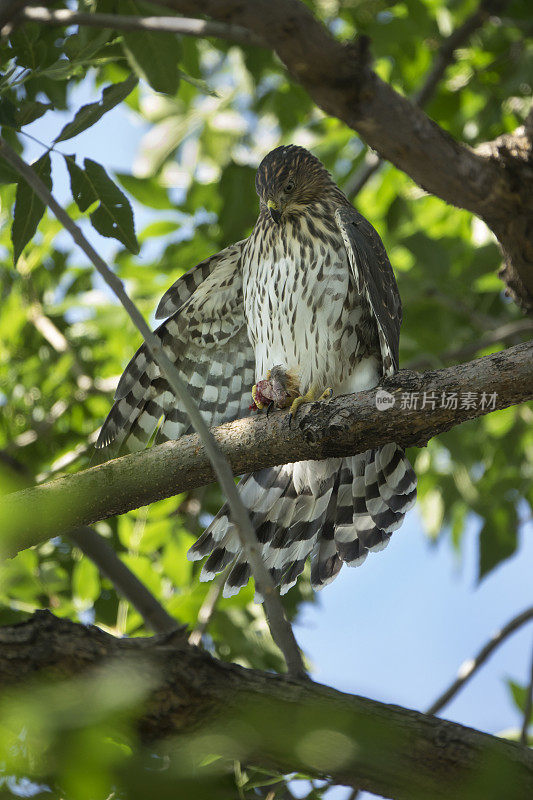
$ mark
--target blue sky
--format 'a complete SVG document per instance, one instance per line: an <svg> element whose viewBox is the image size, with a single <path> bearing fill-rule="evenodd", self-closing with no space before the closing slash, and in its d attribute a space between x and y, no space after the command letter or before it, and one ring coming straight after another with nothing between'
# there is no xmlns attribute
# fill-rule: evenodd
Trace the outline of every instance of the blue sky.
<svg viewBox="0 0 533 800"><path fill-rule="evenodd" d="M515 556L499 566L480 584L476 583L478 525L472 520L465 534L462 556L457 557L446 534L434 545L425 537L415 508L384 552L371 555L360 569L343 568L338 578L320 594L318 604L305 607L294 632L314 667L313 678L338 689L422 710L452 681L464 659L471 658L500 626L532 603L533 524L522 525L520 546ZM533 626L531 622L511 637L442 713L447 718L493 733L521 725L521 719L511 700L505 681L509 677L524 685L530 669L533 644ZM99 160L109 171L130 171L144 128L135 124L127 111L118 107L85 133L60 146L61 151ZM26 129L48 144L72 114L50 113ZM69 200L66 170L58 157L54 158L54 192L61 202ZM111 257L115 245L86 228L92 242L105 258ZM95 99L89 84L85 84L72 95L75 105ZM43 149L27 139L26 157L32 160L40 156ZM153 214L137 212L137 229L153 219ZM338 789L334 797L343 798L347 792Z"/></svg>

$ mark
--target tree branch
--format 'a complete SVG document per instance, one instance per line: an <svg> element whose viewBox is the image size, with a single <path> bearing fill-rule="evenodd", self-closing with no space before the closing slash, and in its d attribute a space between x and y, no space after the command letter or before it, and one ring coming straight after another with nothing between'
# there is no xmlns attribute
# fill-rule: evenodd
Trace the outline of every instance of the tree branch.
<svg viewBox="0 0 533 800"><path fill-rule="evenodd" d="M86 27L107 28L118 31L132 31L136 30L156 32L164 32L201 38L212 37L224 39L243 45L265 47L263 40L240 26L191 18L164 17L160 16L146 17L104 13L87 13L64 9L53 10L43 7L28 6L21 11L15 21L30 21L51 26L61 26L78 25Z"/></svg>
<svg viewBox="0 0 533 800"><path fill-rule="evenodd" d="M196 624L189 636L188 641L190 645L201 645L202 638L208 626L216 607L218 601L222 594L223 587L226 579L231 571L231 565L222 572L217 575L210 584L209 589L203 602L198 612Z"/></svg>
<svg viewBox="0 0 533 800"><path fill-rule="evenodd" d="M435 800L471 800L489 796L518 800L533 796L533 751L496 737L424 714L337 691L312 682L290 679L217 661L208 654L187 644L184 632L150 638L117 639L96 628L78 625L40 611L25 623L0 629L0 682L13 688L43 675L64 678L85 673L90 681L91 669L118 662L121 670L141 670L152 685L137 726L142 742L149 746L162 738L174 737L168 744L169 752L200 761L208 752L285 773L297 771L316 777L330 776L339 784L354 786L397 800L423 796Z"/></svg>
<svg viewBox="0 0 533 800"><path fill-rule="evenodd" d="M382 385L395 399L394 406L383 412L376 408L376 395L379 388L301 407L294 425L289 427L287 413L282 412L241 419L212 430L219 447L237 475L267 467L301 460L348 456L395 441L404 446L424 446L430 438L461 423L500 408L533 399L533 345L531 341L462 365L425 373L417 373L404 370L385 380ZM3 532L3 553L11 554L75 527L106 518L213 481L215 475L205 448L197 435L189 435L38 486L5 496L0 507L0 528ZM442 395L448 401L454 392L457 400L457 408L442 406ZM463 402L473 392L474 404Z"/></svg>
<svg viewBox="0 0 533 800"><path fill-rule="evenodd" d="M464 685L478 670L487 660L490 656L509 636L526 623L533 619L533 606L521 613L508 622L505 626L494 634L490 640L481 649L475 657L464 662L460 668L456 679L447 690L440 695L431 705L428 709L426 713L434 715L438 713L444 706L448 704Z"/></svg>
<svg viewBox="0 0 533 800"><path fill-rule="evenodd" d="M406 173L424 189L451 204L468 210L482 218L493 231L500 243L506 263L502 275L512 296L526 310L533 310L533 174L529 166L533 158L533 138L529 125L485 148L472 149L456 141L407 98L398 93L371 69L368 42L364 37L349 43L338 42L300 0L156 0L182 14L203 13L214 20L240 25L262 39L275 51L294 79L304 87L311 97L327 114L337 117L359 133L372 149Z"/></svg>
<svg viewBox="0 0 533 800"><path fill-rule="evenodd" d="M231 515L244 552L249 563L259 592L263 598L263 604L273 639L283 654L290 674L305 675L303 661L291 626L285 615L278 592L269 571L264 564L258 542L247 512L236 487L230 465L214 439L179 372L166 354L161 341L149 328L142 315L125 290L121 281L109 268L85 237L81 230L53 196L32 168L22 160L4 139L0 137L0 154L22 177L46 206L50 209L86 255L107 284L116 295L143 338L150 353L161 369L175 395L181 402L191 422L199 437L227 500Z"/></svg>

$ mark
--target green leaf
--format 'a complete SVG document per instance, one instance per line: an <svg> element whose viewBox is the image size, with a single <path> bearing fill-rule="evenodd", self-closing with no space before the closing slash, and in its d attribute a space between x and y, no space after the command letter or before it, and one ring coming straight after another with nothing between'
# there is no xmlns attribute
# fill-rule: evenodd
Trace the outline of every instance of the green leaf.
<svg viewBox="0 0 533 800"><path fill-rule="evenodd" d="M27 101L18 108L16 109L15 120L15 126L19 128L31 123L43 116L47 111L53 108L53 103L43 103L39 101Z"/></svg>
<svg viewBox="0 0 533 800"><path fill-rule="evenodd" d="M23 250L33 237L44 212L45 206L24 179L20 179L17 188L11 236L13 245L15 266ZM48 188L52 189L51 170L51 162L48 152L32 165L37 174Z"/></svg>
<svg viewBox="0 0 533 800"><path fill-rule="evenodd" d="M54 107L51 103L44 103L37 101L28 101L23 103L18 107L7 98L0 98L0 124L17 129L29 124L44 115L45 112Z"/></svg>
<svg viewBox="0 0 533 800"><path fill-rule="evenodd" d="M129 202L124 194L109 177L101 165L90 159L85 159L84 163L86 176L96 197L100 202L100 206L89 216L95 229L102 235L106 237L114 238L121 242L133 253L139 253L139 246L135 234L133 213Z"/></svg>
<svg viewBox="0 0 533 800"><path fill-rule="evenodd" d="M41 65L47 50L46 46L39 38L40 28L37 23L29 22L21 25L17 25L9 35L11 45L16 54L18 65L34 70L38 69Z"/></svg>
<svg viewBox="0 0 533 800"><path fill-rule="evenodd" d="M65 162L69 173L71 189L73 197L80 211L85 212L98 198L96 192L86 174L84 170L75 163L75 156L71 156L65 156Z"/></svg>
<svg viewBox="0 0 533 800"><path fill-rule="evenodd" d="M0 158L0 185L3 184L17 183L19 180L19 174L12 168L10 164L2 158Z"/></svg>
<svg viewBox="0 0 533 800"><path fill-rule="evenodd" d="M125 32L123 36L123 45L125 53L131 66L139 76L146 80L155 91L175 95L178 89L180 80L180 72L178 65L181 52L179 40L175 34L157 33L146 31ZM142 15L139 4L131 0L121 0L118 5L120 13L128 15Z"/></svg>
<svg viewBox="0 0 533 800"><path fill-rule="evenodd" d="M16 107L10 99L6 98L0 98L0 125L6 125L12 127L16 127Z"/></svg>
<svg viewBox="0 0 533 800"><path fill-rule="evenodd" d="M523 713L525 709L527 697L527 688L518 684L514 681L510 679L508 679L507 683L510 690L515 705L519 711Z"/></svg>
<svg viewBox="0 0 533 800"><path fill-rule="evenodd" d="M497 564L514 554L517 547L517 514L515 506L508 503L504 504L503 498L498 498L502 504L490 510L480 533L479 544L479 580L488 574Z"/></svg>
<svg viewBox="0 0 533 800"><path fill-rule="evenodd" d="M87 602L94 602L100 594L100 580L98 570L91 560L84 556L81 561L77 562L74 567L72 577L72 587L74 598Z"/></svg>
<svg viewBox="0 0 533 800"><path fill-rule="evenodd" d="M143 178L139 178L126 173L117 173L116 176L122 185L137 201L149 207L161 210L173 210L177 207L170 201L167 190L158 183L155 179Z"/></svg>
<svg viewBox="0 0 533 800"><path fill-rule="evenodd" d="M257 215L257 200L255 192L255 172L251 167L230 163L225 168L222 174L219 185L221 195L224 200L219 216L219 222L229 241L234 241L240 239L245 231L253 226Z"/></svg>
<svg viewBox="0 0 533 800"><path fill-rule="evenodd" d="M111 29L106 29L99 31L92 31L89 29L80 28L80 32L70 36L65 40L64 47L65 53L71 61L79 62L92 57L111 40Z"/></svg>
<svg viewBox="0 0 533 800"><path fill-rule="evenodd" d="M137 80L134 76L130 76L129 78L120 83L110 85L104 88L101 99L97 102L88 104L80 108L72 121L66 124L54 141L55 143L73 138L93 125L107 112L124 100L131 92L137 84Z"/></svg>
<svg viewBox="0 0 533 800"><path fill-rule="evenodd" d="M179 72L180 78L204 94L217 98L221 96L205 81L194 77L190 75L180 68Z"/></svg>
<svg viewBox="0 0 533 800"><path fill-rule="evenodd" d="M77 63L73 64L68 60L61 57L44 69L41 69L39 73L40 78L46 77L56 81L66 80L72 77L79 75L83 72L83 66Z"/></svg>

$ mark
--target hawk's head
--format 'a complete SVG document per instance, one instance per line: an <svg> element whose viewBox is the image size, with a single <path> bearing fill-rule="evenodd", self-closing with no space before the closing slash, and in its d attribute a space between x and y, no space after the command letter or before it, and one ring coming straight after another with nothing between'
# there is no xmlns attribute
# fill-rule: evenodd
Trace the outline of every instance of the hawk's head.
<svg viewBox="0 0 533 800"><path fill-rule="evenodd" d="M256 175L256 191L259 196L261 207L268 209L273 220L277 223L292 213L301 213L311 203L325 199L325 195L332 190L338 190L324 166L314 155L304 148L296 145L280 146L270 152L259 165Z"/></svg>

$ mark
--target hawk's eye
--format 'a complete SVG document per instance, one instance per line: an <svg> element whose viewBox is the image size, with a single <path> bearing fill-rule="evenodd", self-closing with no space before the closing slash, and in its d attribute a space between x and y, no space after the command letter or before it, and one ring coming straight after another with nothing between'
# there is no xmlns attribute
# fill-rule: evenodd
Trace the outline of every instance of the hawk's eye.
<svg viewBox="0 0 533 800"><path fill-rule="evenodd" d="M294 183L293 181L289 181L285 186L285 192L289 193L293 191L294 187Z"/></svg>

